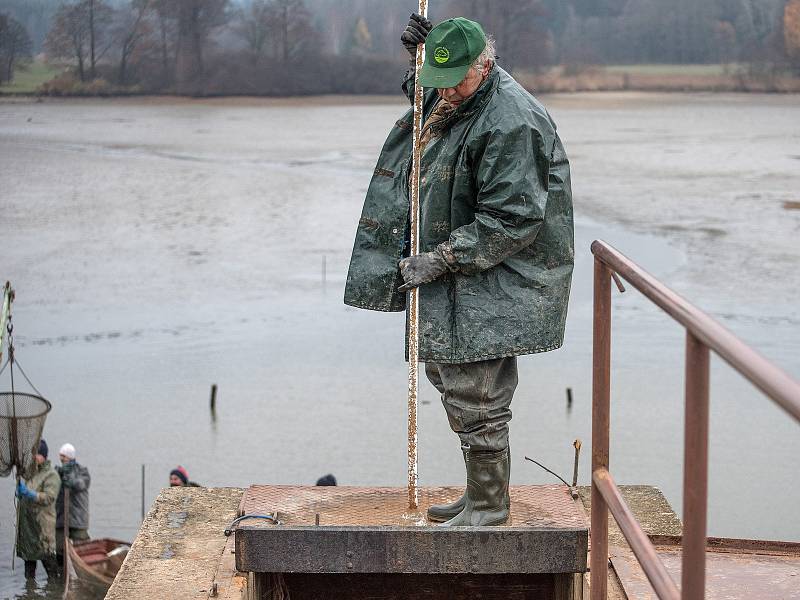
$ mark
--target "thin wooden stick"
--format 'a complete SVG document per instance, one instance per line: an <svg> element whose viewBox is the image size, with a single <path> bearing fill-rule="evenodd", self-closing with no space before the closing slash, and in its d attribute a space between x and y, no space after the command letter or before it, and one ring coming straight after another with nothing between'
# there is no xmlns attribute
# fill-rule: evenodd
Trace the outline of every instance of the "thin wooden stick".
<svg viewBox="0 0 800 600"><path fill-rule="evenodd" d="M419 291L417 287L410 291L409 300L409 329L408 342L409 372L408 395L408 491L409 509L414 510L418 508L418 493L417 484L418 480L417 459L418 357L419 342L418 335L419 317L418 313ZM413 159L411 183L410 216L410 255L417 255L419 251L419 199L420 177L420 139L422 126L423 90L419 83L419 74L423 64L425 55L424 44L418 44L416 58L413 133ZM419 0L418 14L426 18L428 0Z"/></svg>
<svg viewBox="0 0 800 600"><path fill-rule="evenodd" d="M70 557L69 553L70 543L69 531L70 511L70 491L68 488L64 488L63 495L63 533L64 537L63 558L64 580L64 593L63 598L67 598L67 594L69 589L69 573Z"/></svg>

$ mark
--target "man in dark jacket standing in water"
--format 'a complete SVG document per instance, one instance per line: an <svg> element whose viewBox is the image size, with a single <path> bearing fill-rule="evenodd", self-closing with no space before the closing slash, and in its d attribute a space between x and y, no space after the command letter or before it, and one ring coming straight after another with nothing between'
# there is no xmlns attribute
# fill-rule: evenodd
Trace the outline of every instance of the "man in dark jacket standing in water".
<svg viewBox="0 0 800 600"><path fill-rule="evenodd" d="M63 564L64 540L64 506L65 490L69 490L69 506L68 519L69 539L76 541L83 541L91 539L88 532L89 520L89 490L91 479L88 469L76 461L76 449L71 443L64 443L59 450L60 467L55 467L61 478L61 487L56 504L57 512L56 532L57 540L57 551L59 564Z"/></svg>
<svg viewBox="0 0 800 600"><path fill-rule="evenodd" d="M432 29L426 20L414 14L401 38L412 55L418 43L425 43L426 57L419 80L427 89L424 97L420 181L420 255L408 256L409 177L412 154L412 110L397 122L385 143L368 190L355 241L345 293L345 304L384 312L405 310L407 290L419 286L419 353L429 379L439 391L452 429L459 436L468 475L465 494L453 503L428 507L428 517L447 526L485 526L505 523L509 514L508 486L510 471L508 428L510 405L517 383L516 356L553 350L562 345L574 258L573 223L569 165L555 125L543 106L495 63L494 46L479 24L463 18L449 19ZM413 98L413 75L410 71L403 88Z"/></svg>

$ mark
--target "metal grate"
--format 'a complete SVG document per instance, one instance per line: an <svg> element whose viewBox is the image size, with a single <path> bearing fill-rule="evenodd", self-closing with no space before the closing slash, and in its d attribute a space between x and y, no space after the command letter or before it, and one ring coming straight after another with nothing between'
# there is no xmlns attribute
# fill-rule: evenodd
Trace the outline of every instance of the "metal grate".
<svg viewBox="0 0 800 600"><path fill-rule="evenodd" d="M321 526L400 526L410 524L402 516L408 512L407 488L328 487L278 486L253 485L245 492L241 506L242 514L261 514L278 512L280 520L287 526L315 525L317 514ZM511 503L511 516L506 526L583 529L589 527L582 507L573 500L567 487L559 485L538 485L534 486L514 486L510 487ZM419 510L423 514L429 505L456 500L464 488L452 487L419 488ZM272 527L269 523L252 520L247 522L248 526ZM426 522L421 526L434 526Z"/></svg>

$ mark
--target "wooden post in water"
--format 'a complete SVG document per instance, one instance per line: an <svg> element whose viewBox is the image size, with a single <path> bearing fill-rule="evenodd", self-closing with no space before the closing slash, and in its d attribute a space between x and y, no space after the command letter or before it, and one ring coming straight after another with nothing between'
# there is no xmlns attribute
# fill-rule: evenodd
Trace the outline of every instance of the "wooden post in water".
<svg viewBox="0 0 800 600"><path fill-rule="evenodd" d="M408 340L409 372L408 395L408 493L409 509L413 511L418 508L417 436L418 380L418 353L419 341L418 334L419 316L418 312L419 288L413 288L409 294L409 331ZM413 159L411 183L410 212L410 255L419 255L419 209L420 163L421 154L420 139L422 126L423 90L419 83L419 76L424 60L425 53L424 44L419 44L416 51L415 89L413 127ZM418 14L427 18L427 0L419 0Z"/></svg>

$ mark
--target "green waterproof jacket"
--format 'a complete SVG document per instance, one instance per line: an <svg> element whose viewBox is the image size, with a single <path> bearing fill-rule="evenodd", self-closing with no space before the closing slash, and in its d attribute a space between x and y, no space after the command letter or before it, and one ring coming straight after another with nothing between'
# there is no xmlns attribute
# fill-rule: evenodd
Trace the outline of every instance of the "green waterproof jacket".
<svg viewBox="0 0 800 600"><path fill-rule="evenodd" d="M420 252L432 251L442 242L450 242L455 271L420 287L419 360L443 363L462 363L548 351L562 346L574 258L573 225L569 164L554 123L543 106L501 68L495 66L477 92L438 125L425 148L420 167ZM406 294L397 291L403 281L397 262L403 257L409 217L409 174L412 151L413 114L410 109L395 125L384 145L369 186L356 235L345 291L345 304L378 311L402 311L406 305ZM439 99L435 90L425 90L424 113L427 118Z"/></svg>
<svg viewBox="0 0 800 600"><path fill-rule="evenodd" d="M27 487L37 493L37 499L19 498L17 540L17 555L24 560L32 561L45 559L56 554L56 502L61 486L61 480L58 474L49 461L44 461L36 470L32 477L26 481Z"/></svg>

